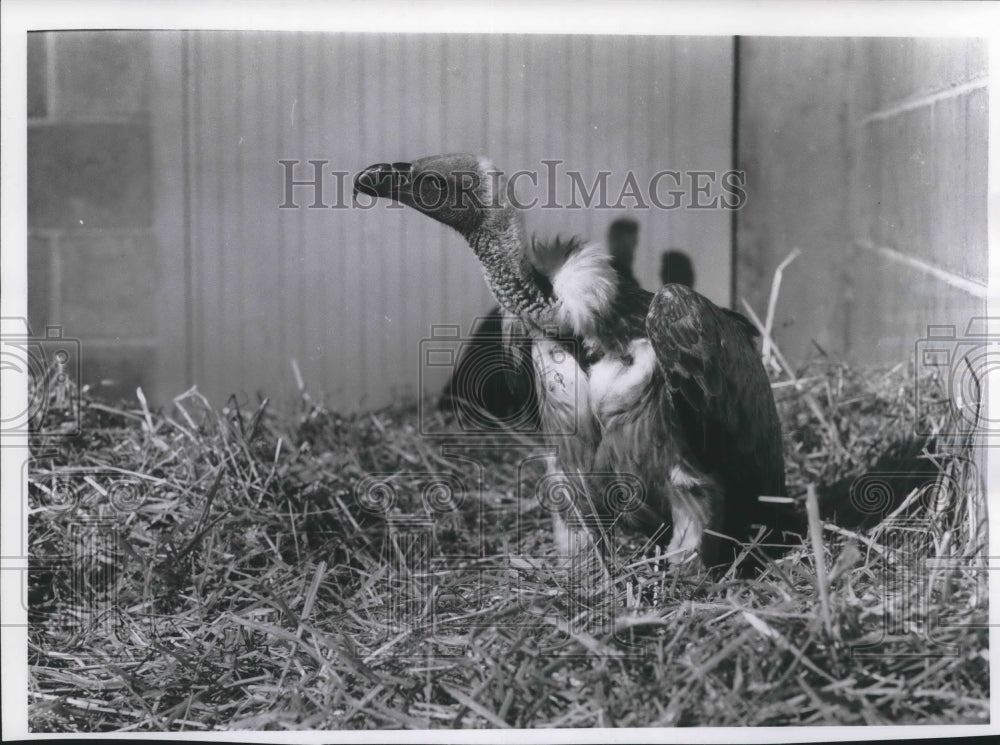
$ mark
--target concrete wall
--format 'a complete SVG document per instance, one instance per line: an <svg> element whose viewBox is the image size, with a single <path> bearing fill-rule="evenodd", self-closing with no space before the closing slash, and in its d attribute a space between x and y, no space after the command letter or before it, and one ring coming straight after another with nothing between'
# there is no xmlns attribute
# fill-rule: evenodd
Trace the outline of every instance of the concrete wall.
<svg viewBox="0 0 1000 745"><path fill-rule="evenodd" d="M103 33L71 32L55 34L30 33L28 43L28 231L29 324L36 335L48 324L62 325L64 335L81 339L83 380L108 396L134 395L136 386L149 386L153 378L158 327L154 305L150 302L157 285L157 252L151 231L155 206L152 185L149 84L150 63L148 34L136 32Z"/></svg>
<svg viewBox="0 0 1000 745"><path fill-rule="evenodd" d="M817 353L816 347L861 363L891 364L913 358L915 343L926 335L928 325L955 325L960 336L972 316L984 316L987 274L986 217L988 104L986 42L973 40L925 39L799 39L753 38L740 40L739 163L747 172L749 201L737 218L738 290L763 315L774 268L796 246L804 253L785 273L776 316L776 340L787 357L799 361Z"/></svg>

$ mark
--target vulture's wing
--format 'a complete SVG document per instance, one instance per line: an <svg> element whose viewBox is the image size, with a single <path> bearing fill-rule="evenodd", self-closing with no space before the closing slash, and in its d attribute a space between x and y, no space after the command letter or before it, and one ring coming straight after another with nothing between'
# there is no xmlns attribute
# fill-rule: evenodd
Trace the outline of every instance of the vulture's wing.
<svg viewBox="0 0 1000 745"><path fill-rule="evenodd" d="M646 329L665 379L667 399L664 404L670 425L679 429L677 440L685 444L685 455L723 484L727 497L725 524L727 534L744 539L751 523L762 523L778 529L791 529L787 507L779 508L758 501L760 495L780 496L786 494L781 429L768 378L755 345L756 330L742 315L723 309L684 285L667 284L654 295L646 320Z"/></svg>

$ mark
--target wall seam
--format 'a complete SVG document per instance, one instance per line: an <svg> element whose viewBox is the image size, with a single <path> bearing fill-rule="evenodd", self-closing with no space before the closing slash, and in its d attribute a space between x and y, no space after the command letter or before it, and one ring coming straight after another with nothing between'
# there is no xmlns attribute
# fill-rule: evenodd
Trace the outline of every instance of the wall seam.
<svg viewBox="0 0 1000 745"><path fill-rule="evenodd" d="M741 51L740 36L734 36L733 40L732 87L731 161L733 171L740 171L740 152L739 148L740 128L739 108L740 104L740 55ZM739 253L738 249L739 209L732 209L730 220L730 298L729 305L731 309L735 309L738 295L738 267Z"/></svg>

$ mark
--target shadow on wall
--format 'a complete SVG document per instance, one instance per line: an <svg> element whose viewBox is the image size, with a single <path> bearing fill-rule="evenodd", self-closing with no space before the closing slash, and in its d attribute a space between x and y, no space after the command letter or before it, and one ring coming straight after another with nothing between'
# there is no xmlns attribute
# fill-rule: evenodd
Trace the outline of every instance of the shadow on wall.
<svg viewBox="0 0 1000 745"><path fill-rule="evenodd" d="M687 253L677 249L671 249L664 252L661 257L660 278L662 284L677 283L694 289L695 275L693 264Z"/></svg>

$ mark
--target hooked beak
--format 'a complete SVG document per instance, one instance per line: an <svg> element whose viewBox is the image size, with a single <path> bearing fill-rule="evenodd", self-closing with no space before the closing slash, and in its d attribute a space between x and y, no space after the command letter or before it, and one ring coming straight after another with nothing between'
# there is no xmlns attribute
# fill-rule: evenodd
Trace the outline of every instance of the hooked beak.
<svg viewBox="0 0 1000 745"><path fill-rule="evenodd" d="M398 201L401 194L408 193L412 178L412 163L399 162L395 163L380 163L369 166L356 175L354 182L354 197L360 193L375 197L389 198Z"/></svg>

